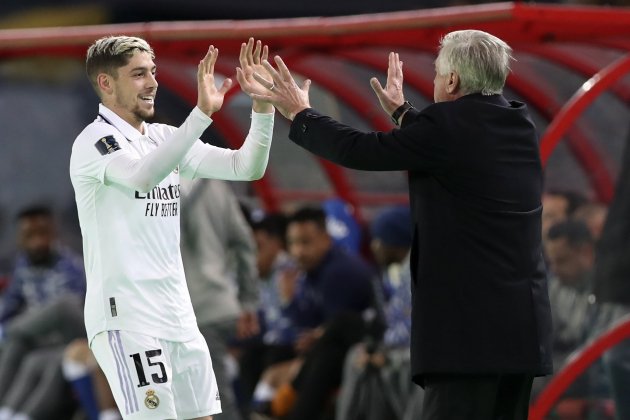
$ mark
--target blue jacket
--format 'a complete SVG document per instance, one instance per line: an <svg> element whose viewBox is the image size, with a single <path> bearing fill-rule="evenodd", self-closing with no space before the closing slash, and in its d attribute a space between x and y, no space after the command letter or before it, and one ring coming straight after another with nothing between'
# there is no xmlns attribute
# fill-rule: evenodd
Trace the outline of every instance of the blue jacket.
<svg viewBox="0 0 630 420"><path fill-rule="evenodd" d="M333 246L324 257L319 265L314 269L305 273L299 281L296 295L292 302L284 310L286 315L290 318L297 329L315 328L345 311L361 312L371 306L373 302L372 278L377 274L359 257L338 246Z"/></svg>
<svg viewBox="0 0 630 420"><path fill-rule="evenodd" d="M6 290L0 297L0 324L5 322L20 312L49 302L60 296L70 293L76 294L84 298L86 290L86 281L82 259L68 250L61 248L56 250L56 255L52 264L47 267L33 266L25 254L18 255L12 277Z"/></svg>

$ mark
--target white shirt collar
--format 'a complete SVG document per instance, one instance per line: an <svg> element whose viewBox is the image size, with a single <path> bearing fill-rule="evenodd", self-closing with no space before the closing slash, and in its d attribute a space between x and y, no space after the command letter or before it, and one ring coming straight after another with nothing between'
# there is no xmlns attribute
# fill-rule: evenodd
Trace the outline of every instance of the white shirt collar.
<svg viewBox="0 0 630 420"><path fill-rule="evenodd" d="M110 123L124 135L128 140L134 142L144 135L139 131L133 127L114 112L101 103L99 105L99 114L106 118L109 123ZM145 122L141 122L145 133L147 133L147 126Z"/></svg>

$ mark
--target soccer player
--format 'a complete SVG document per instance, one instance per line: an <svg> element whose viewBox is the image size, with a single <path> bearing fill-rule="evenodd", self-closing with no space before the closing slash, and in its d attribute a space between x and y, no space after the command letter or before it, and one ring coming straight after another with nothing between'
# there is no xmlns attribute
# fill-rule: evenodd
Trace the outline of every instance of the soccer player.
<svg viewBox="0 0 630 420"><path fill-rule="evenodd" d="M101 101L97 118L84 129L74 142L70 163L70 173L75 193L83 239L87 284L85 319L90 346L112 389L116 401L125 419L212 419L211 415L221 412L220 401L207 344L198 329L186 283L179 247L180 177L255 180L263 176L268 160L274 119L273 106L254 100L250 130L240 150L229 150L204 144L197 139L211 123L211 115L220 109L232 80L226 79L218 88L215 82L214 69L219 50L212 46L198 65L198 104L180 127L146 123L154 114L154 103L158 86L153 50L144 39L126 36L111 36L97 40L87 51L86 70L89 78ZM262 69L259 62L267 57L268 48L251 39L241 46L240 63L237 74L242 89L263 90L253 78L254 72Z"/></svg>

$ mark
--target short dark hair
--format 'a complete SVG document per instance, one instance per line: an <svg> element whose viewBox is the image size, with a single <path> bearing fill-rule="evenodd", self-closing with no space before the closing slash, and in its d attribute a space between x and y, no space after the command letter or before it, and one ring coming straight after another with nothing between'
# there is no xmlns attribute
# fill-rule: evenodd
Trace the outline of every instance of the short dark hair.
<svg viewBox="0 0 630 420"><path fill-rule="evenodd" d="M566 212L568 217L571 217L578 208L583 205L588 201L586 197L582 194L578 192L574 191L564 190L550 190L546 192L547 195L558 196L563 197L567 202L567 207Z"/></svg>
<svg viewBox="0 0 630 420"><path fill-rule="evenodd" d="M573 247L578 247L584 245L594 245L594 239L590 231L584 222L577 220L567 220L553 225L549 230L547 234L547 240L566 239L568 244Z"/></svg>
<svg viewBox="0 0 630 420"><path fill-rule="evenodd" d="M39 217L44 217L51 218L53 217L53 213L50 207L43 205L35 205L27 207L20 210L16 216L16 220L20 221L28 218Z"/></svg>
<svg viewBox="0 0 630 420"><path fill-rule="evenodd" d="M254 232L259 231L264 232L271 237L281 240L283 245L286 245L286 233L288 222L288 217L281 213L273 213L266 215L260 220L252 222L252 228Z"/></svg>
<svg viewBox="0 0 630 420"><path fill-rule="evenodd" d="M310 222L314 223L323 231L327 231L326 226L326 214L323 209L315 207L303 207L294 212L293 215L290 217L289 224L294 223L301 223Z"/></svg>

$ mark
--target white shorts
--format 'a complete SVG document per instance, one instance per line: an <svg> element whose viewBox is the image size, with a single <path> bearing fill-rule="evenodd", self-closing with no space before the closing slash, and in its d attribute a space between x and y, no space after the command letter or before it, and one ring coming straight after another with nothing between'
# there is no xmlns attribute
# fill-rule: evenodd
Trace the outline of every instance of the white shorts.
<svg viewBox="0 0 630 420"><path fill-rule="evenodd" d="M98 363L106 376L119 409L124 419L141 420L188 419L221 413L221 406L218 389L207 344L200 332L194 340L186 342L173 342L133 332L116 330L102 332L96 335L91 343L91 349Z"/></svg>

